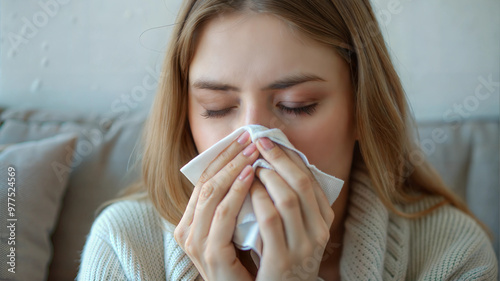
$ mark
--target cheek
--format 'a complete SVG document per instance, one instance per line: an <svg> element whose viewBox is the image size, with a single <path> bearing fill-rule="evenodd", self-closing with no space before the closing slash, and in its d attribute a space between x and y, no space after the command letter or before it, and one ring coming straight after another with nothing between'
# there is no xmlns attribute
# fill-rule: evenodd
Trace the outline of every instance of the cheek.
<svg viewBox="0 0 500 281"><path fill-rule="evenodd" d="M213 130L208 126L204 126L198 122L194 121L191 125L191 130L196 147L199 153L201 153L217 142L217 139L215 139L217 134L214 134Z"/></svg>
<svg viewBox="0 0 500 281"><path fill-rule="evenodd" d="M311 164L315 165L320 170L328 174L333 175L344 180L348 179L351 165L355 139L354 136L354 128L351 116L349 111L341 114L338 111L337 114L333 114L327 118L324 118L316 122L310 122L306 128L296 132L290 133L288 136L293 145L305 154Z"/></svg>
<svg viewBox="0 0 500 281"><path fill-rule="evenodd" d="M200 153L206 149L210 142L206 136L211 136L208 134L209 128L205 127L202 120L199 117L199 113L200 115L202 109L189 98L188 109L188 118L191 131L195 145L199 153Z"/></svg>
<svg viewBox="0 0 500 281"><path fill-rule="evenodd" d="M349 137L348 136L347 132L335 131L334 133L324 134L318 137L317 140L311 150L311 163L317 163L316 166L321 170L328 174L333 175L347 181L349 175L351 166L354 146L354 139Z"/></svg>
<svg viewBox="0 0 500 281"><path fill-rule="evenodd" d="M204 118L199 115L205 111L199 104L194 104L190 100L188 110L188 117L189 123L195 144L197 149L199 153L201 153L223 138L228 135L231 131L229 126L225 126L222 122L215 122Z"/></svg>

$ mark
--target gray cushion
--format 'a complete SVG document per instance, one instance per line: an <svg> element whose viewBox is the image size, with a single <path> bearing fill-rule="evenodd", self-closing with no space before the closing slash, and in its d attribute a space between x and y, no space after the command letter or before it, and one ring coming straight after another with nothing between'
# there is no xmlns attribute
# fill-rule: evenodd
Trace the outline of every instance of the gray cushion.
<svg viewBox="0 0 500 281"><path fill-rule="evenodd" d="M473 213L482 221L487 224L494 236L493 244L497 255L499 254L499 246L498 242L499 232L499 222L498 217L500 213L499 204L500 195L499 172L499 158L500 154L499 147L499 120L471 120L463 123L431 122L419 123L420 139L429 160L442 176L445 182L459 195L465 200Z"/></svg>
<svg viewBox="0 0 500 281"><path fill-rule="evenodd" d="M8 224L10 228L4 226L0 228L1 243L0 270L0 280L44 280L47 275L52 253L51 237L59 212L62 198L67 186L67 181L71 170L65 159L72 154L76 143L76 136L72 134L59 134L59 135L38 141L31 141L5 146L0 156L0 215L1 225Z"/></svg>
<svg viewBox="0 0 500 281"><path fill-rule="evenodd" d="M48 280L71 280L75 278L77 273L81 251L94 218L97 207L106 201L115 197L120 191L137 177L137 173L133 168L134 158L132 154L142 129L145 118L145 113L139 113L128 116L121 115L107 116L87 116L83 114L76 114L70 115L43 111L7 110L0 117L3 124L0 128L0 144L13 143L28 140L36 140L64 133L76 133L79 137L75 147L75 153L72 160L73 168L68 185L67 191L64 198L60 217L53 235L54 256L50 268Z"/></svg>

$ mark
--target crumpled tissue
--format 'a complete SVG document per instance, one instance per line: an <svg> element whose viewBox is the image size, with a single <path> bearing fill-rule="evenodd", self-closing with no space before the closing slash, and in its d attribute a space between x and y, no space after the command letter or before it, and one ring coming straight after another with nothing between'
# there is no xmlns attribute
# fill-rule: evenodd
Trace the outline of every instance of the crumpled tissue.
<svg viewBox="0 0 500 281"><path fill-rule="evenodd" d="M331 206L337 198L343 185L344 181L321 171L309 162L305 155L294 147L289 141L286 136L281 130L276 128L270 129L260 125L247 125L237 129L183 166L180 171L188 178L193 185L196 185L203 172L214 159L233 141L246 130L249 132L252 142L262 137L267 137L272 141L297 153L308 167L322 188ZM251 202L250 195L247 195L237 218L236 226L233 238L234 243L240 250L252 250L251 255L257 266L262 255L262 240L259 233L258 225ZM258 167L273 169L272 165L263 159L257 159L252 166L254 170Z"/></svg>

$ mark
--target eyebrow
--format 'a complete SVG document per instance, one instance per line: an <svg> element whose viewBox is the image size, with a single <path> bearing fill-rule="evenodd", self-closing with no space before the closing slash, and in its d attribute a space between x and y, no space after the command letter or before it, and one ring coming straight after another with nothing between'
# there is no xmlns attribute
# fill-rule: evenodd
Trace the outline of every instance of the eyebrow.
<svg viewBox="0 0 500 281"><path fill-rule="evenodd" d="M300 73L286 76L276 81L275 81L261 89L261 91L277 90L281 90L285 89L290 88L299 84L312 81L326 81L326 80L316 75L307 73ZM240 92L241 90L235 86L228 84L205 78L201 78L194 81L192 85L195 88L200 89L204 89L218 91L231 91Z"/></svg>

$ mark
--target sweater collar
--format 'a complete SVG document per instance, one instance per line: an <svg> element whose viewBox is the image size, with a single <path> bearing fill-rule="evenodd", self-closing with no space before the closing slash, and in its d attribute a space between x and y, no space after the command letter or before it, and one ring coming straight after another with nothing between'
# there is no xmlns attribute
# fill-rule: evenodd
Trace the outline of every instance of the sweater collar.
<svg viewBox="0 0 500 281"><path fill-rule="evenodd" d="M349 201L345 223L344 243L340 263L340 268L342 280L403 280L406 273L409 244L409 226L407 220L389 212L374 190L365 164L357 164L351 173Z"/></svg>

